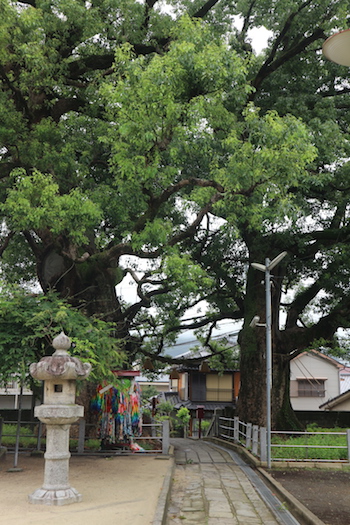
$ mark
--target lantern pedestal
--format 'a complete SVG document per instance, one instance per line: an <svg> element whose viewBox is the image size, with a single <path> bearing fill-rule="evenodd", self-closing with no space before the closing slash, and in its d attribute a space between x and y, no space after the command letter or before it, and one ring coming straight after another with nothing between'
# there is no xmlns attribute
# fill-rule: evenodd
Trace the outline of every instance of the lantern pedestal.
<svg viewBox="0 0 350 525"><path fill-rule="evenodd" d="M64 505L81 501L82 497L69 483L69 460L71 455L69 451L69 432L71 424L77 421L84 413L84 407L75 404L76 378L85 379L90 372L92 365L80 362L77 358L70 357L67 350L70 346L70 339L63 332L53 340L53 346L56 350L53 355L42 358L39 363L35 363L30 366L30 372L33 377L44 381L44 403L35 408L35 416L47 426L45 461L44 485L29 496L29 502L34 504L55 505Z"/></svg>
<svg viewBox="0 0 350 525"><path fill-rule="evenodd" d="M45 459L45 465L44 482L42 487L29 496L29 502L34 504L57 505L63 505L81 501L82 497L69 483L69 460L71 455L69 451L69 432L71 424L83 416L83 407L78 405L66 406L53 405L49 406L42 405L35 408L35 416L47 425L46 450L44 457Z"/></svg>

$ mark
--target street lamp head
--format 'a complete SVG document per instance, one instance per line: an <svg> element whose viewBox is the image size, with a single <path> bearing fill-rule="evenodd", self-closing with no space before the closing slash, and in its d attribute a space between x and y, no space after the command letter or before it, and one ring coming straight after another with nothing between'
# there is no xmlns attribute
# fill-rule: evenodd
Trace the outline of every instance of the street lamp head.
<svg viewBox="0 0 350 525"><path fill-rule="evenodd" d="M343 31L336 33L328 38L323 44L322 49L324 56L328 59L340 65L346 66L350 66L350 29L348 29Z"/></svg>
<svg viewBox="0 0 350 525"><path fill-rule="evenodd" d="M264 272L266 271L266 266L259 263L251 263L251 265L252 267L261 271Z"/></svg>
<svg viewBox="0 0 350 525"><path fill-rule="evenodd" d="M272 270L287 254L286 250L277 256L270 262L269 262L268 266L258 263L251 263L251 266L255 269L257 269L263 272L267 270Z"/></svg>
<svg viewBox="0 0 350 525"><path fill-rule="evenodd" d="M286 250L277 256L269 263L268 268L270 270L272 270L287 254Z"/></svg>
<svg viewBox="0 0 350 525"><path fill-rule="evenodd" d="M254 316L252 320L249 325L251 328L255 328L258 324L260 320L260 317L258 316Z"/></svg>

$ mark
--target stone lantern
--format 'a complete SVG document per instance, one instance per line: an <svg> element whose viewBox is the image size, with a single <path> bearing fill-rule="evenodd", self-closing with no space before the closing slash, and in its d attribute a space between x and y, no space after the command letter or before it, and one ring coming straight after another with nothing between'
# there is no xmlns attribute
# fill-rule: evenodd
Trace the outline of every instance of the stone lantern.
<svg viewBox="0 0 350 525"><path fill-rule="evenodd" d="M71 424L83 416L85 407L75 404L76 380L86 378L91 370L91 365L69 355L67 351L71 345L71 341L62 331L53 341L52 346L56 349L53 355L44 357L37 363L30 364L30 373L34 379L44 380L44 400L42 405L35 407L35 416L47 426L46 438L45 466L44 483L42 487L29 496L29 501L34 504L63 505L81 501L82 496L69 484L69 432Z"/></svg>

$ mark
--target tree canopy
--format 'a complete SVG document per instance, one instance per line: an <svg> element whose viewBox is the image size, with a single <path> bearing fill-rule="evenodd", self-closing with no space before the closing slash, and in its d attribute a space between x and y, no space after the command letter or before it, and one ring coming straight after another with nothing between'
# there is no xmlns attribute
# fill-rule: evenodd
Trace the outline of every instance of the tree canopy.
<svg viewBox="0 0 350 525"><path fill-rule="evenodd" d="M93 317L87 317L76 309L72 309L69 304L51 291L45 295L41 294L26 293L17 286L10 286L6 283L2 283L2 292L0 300L0 382L5 384L16 376L30 383L29 365L38 361L45 355L51 354L54 350L51 343L60 330L64 330L69 333L72 344L70 353L83 361L91 363L93 367L92 377L96 382L113 376L112 370L122 367L125 356L121 353L117 342L110 336L113 332L113 326Z"/></svg>
<svg viewBox="0 0 350 525"><path fill-rule="evenodd" d="M347 70L322 58L321 45L333 31L348 27L349 1L219 1L170 1L99 0L90 2L75 0L12 2L0 0L0 109L0 207L2 215L1 268L4 280L25 283L37 279L45 295L54 292L83 315L112 325L117 349L131 362L142 353L162 364L164 344L171 342L183 327L197 329L212 328L219 319L244 320L240 337L242 386L238 410L255 423L264 421L264 334L248 326L253 315L265 316L265 300L260 276L248 265L287 250L289 257L275 269L273 299L274 399L273 412L275 425L291 424L288 385L289 359L318 338L331 340L339 327L349 328L348 221L349 120ZM249 30L264 26L271 34L265 50L257 56L252 49ZM138 296L135 303L117 295L114 287L127 276L134 280ZM208 306L187 322L185 314L199 308L204 300ZM304 316L311 304L318 315L312 322ZM285 327L278 321L281 306L286 312Z"/></svg>

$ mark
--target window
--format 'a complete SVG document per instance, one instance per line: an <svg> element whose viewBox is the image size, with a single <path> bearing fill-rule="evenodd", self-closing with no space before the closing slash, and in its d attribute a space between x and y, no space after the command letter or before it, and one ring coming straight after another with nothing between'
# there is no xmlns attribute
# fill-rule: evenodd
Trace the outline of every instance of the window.
<svg viewBox="0 0 350 525"><path fill-rule="evenodd" d="M232 402L233 398L233 389L232 374L225 374L221 376L214 374L206 374L206 400L209 401L228 402L226 401Z"/></svg>
<svg viewBox="0 0 350 525"><path fill-rule="evenodd" d="M320 379L314 378L316 379L297 379L298 387L298 397L325 397L325 379Z"/></svg>

